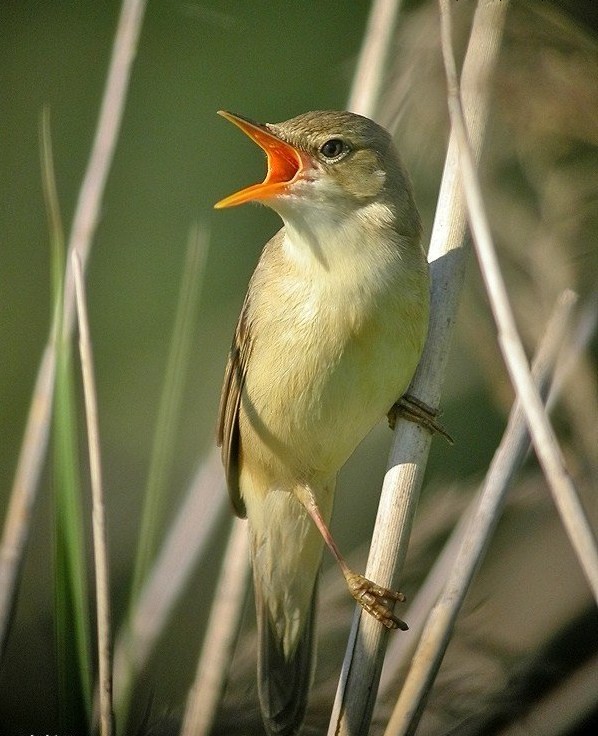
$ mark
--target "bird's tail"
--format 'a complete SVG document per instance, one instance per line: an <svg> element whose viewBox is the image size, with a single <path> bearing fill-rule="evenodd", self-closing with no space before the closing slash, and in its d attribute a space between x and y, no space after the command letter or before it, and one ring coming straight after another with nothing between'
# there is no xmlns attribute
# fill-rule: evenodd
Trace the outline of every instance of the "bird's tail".
<svg viewBox="0 0 598 736"><path fill-rule="evenodd" d="M290 736L299 733L304 718L315 659L314 645L315 635L315 606L317 594L317 580L323 549L322 536L305 510L294 496L287 492L271 491L260 504L247 505L252 534L252 557L258 631L258 689L262 716L268 736ZM329 518L332 504L332 492L322 493L324 514Z"/></svg>
<svg viewBox="0 0 598 736"><path fill-rule="evenodd" d="M260 595L256 595L258 631L258 689L262 716L268 736L291 736L299 733L304 719L314 666L314 629L317 588L317 582L314 587L310 608L294 651L287 656L284 651L282 643L274 628L268 609Z"/></svg>

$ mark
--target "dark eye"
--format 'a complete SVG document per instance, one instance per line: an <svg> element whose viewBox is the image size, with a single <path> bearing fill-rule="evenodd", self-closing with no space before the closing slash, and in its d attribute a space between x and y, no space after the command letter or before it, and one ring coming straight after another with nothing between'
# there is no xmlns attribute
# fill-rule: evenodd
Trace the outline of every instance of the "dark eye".
<svg viewBox="0 0 598 736"><path fill-rule="evenodd" d="M319 148L320 152L325 158L330 159L336 158L349 149L341 139L335 138L327 141Z"/></svg>

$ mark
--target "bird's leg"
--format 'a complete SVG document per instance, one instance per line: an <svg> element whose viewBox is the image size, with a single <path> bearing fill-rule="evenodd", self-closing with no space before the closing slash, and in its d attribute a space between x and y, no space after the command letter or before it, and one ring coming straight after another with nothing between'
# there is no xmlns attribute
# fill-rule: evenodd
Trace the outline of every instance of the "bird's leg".
<svg viewBox="0 0 598 736"><path fill-rule="evenodd" d="M397 418L401 417L407 420L415 422L432 433L437 433L444 437L450 444L454 444L453 439L440 422L437 421L438 412L411 395L405 394L392 406L388 413L388 422L391 429L394 430Z"/></svg>
<svg viewBox="0 0 598 736"><path fill-rule="evenodd" d="M313 493L308 487L302 486L296 490L297 497L315 524L334 557L337 561L346 580L350 592L353 597L362 607L366 611L387 628L408 630L407 624L395 615L388 604L395 601L404 602L406 599L403 593L384 588L369 580L362 575L354 572L349 566L340 551L321 513Z"/></svg>

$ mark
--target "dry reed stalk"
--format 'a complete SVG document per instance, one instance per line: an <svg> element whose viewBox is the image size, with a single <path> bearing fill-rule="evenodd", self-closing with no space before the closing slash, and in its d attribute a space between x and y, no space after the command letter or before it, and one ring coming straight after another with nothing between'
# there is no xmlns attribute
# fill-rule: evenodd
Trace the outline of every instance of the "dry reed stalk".
<svg viewBox="0 0 598 736"><path fill-rule="evenodd" d="M466 250L464 241L466 221L458 172L456 138L451 134L428 256L432 280L432 300L429 333L423 355L409 391L432 407L438 406L451 337L464 275ZM397 424L387 472L383 486L366 576L384 587L394 588L401 572L431 440L430 436L414 424L400 420ZM329 736L367 734L376 697L386 641L386 633L381 625L369 616L356 611L328 732ZM465 106L470 134L477 159L480 151L487 119L489 83L497 59L508 1L490 0L477 7L463 70Z"/></svg>
<svg viewBox="0 0 598 736"><path fill-rule="evenodd" d="M372 7L365 32L357 68L354 75L351 93L348 102L347 109L366 116L373 117L377 108L384 77L384 71L388 54L392 41L397 16L400 9L401 0L375 0Z"/></svg>
<svg viewBox="0 0 598 736"><path fill-rule="evenodd" d="M546 411L533 381L523 346L517 329L493 243L474 162L469 145L467 129L462 109L456 67L452 47L452 32L449 0L439 0L441 11L441 40L447 78L449 111L452 129L458 144L459 165L475 249L498 331L498 340L511 380L526 416L535 452L551 489L555 503L581 566L593 592L594 598L598 603L598 550L592 529L589 523L572 480L565 467L559 446Z"/></svg>
<svg viewBox="0 0 598 736"><path fill-rule="evenodd" d="M385 732L385 736L398 736L414 732L453 631L454 623L500 517L508 489L529 448L529 436L520 402L516 402L511 412L506 430L489 468L485 481L471 509L465 516L446 547L452 551L458 542L458 552L449 559L444 553L439 560L440 571L432 574L433 589L428 596L428 600L436 595L437 599L429 615L412 659L412 664ZM534 377L542 393L546 394L555 365L571 320L571 313L577 297L571 292L565 292L558 302L547 328L534 363Z"/></svg>
<svg viewBox="0 0 598 736"><path fill-rule="evenodd" d="M433 567L408 608L406 615L410 622L410 628L414 641L396 637L389 646L380 684L380 692L384 695L388 695L392 686L396 683L401 671L408 666L424 627L425 621L439 596L455 563L460 546L469 530L472 518L479 501L474 498L460 520L435 562ZM554 374L552 378L546 404L549 411L561 394L564 382L569 379L594 334L598 320L598 315L592 300L578 316L576 326L573 333L563 334L560 353ZM543 383L537 357L534 361L534 377L540 387ZM551 319L553 324L563 310L559 302ZM501 445L507 442L507 432L515 432L510 418L509 428L505 433ZM529 452L529 436L526 431L526 451ZM523 422L523 415L519 409L519 422ZM544 340L549 338L548 330L554 331L549 326ZM482 529L473 532L475 538ZM561 298L567 301L566 291ZM501 503L502 499L498 496L497 503Z"/></svg>
<svg viewBox="0 0 598 736"><path fill-rule="evenodd" d="M236 518L233 523L206 632L197 668L196 677L189 694L181 732L181 736L207 736L210 732L223 691L239 629L250 576L248 533L246 521Z"/></svg>
<svg viewBox="0 0 598 736"><path fill-rule="evenodd" d="M93 357L86 303L86 297L81 264L76 251L72 255L72 260L76 297L77 318L79 329L79 342L87 427L92 497L92 518L97 620L97 645L98 649L100 732L101 736L112 736L114 729L112 705L112 669L110 597L108 552L100 450L97 398L93 365Z"/></svg>

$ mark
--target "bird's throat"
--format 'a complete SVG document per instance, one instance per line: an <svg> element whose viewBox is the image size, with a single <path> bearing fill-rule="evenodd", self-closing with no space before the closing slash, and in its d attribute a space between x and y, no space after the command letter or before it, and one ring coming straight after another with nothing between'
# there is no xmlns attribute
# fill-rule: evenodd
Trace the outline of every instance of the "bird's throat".
<svg viewBox="0 0 598 736"><path fill-rule="evenodd" d="M309 208L296 209L289 213L281 213L285 224L285 236L283 242L283 251L291 266L297 267L308 277L346 280L359 282L378 275L381 270L391 269L401 261L400 239L392 226L393 214L386 206L379 203L372 203L360 209L331 211L327 209Z"/></svg>

